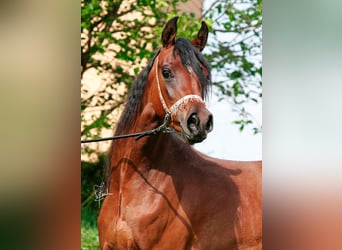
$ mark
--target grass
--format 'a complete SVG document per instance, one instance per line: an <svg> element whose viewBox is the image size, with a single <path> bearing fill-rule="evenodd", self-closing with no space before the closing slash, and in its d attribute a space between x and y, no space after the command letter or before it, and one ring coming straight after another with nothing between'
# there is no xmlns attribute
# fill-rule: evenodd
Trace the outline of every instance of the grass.
<svg viewBox="0 0 342 250"><path fill-rule="evenodd" d="M81 250L99 250L99 242L97 225L97 221L98 211L93 211L95 210L85 207L81 209Z"/></svg>

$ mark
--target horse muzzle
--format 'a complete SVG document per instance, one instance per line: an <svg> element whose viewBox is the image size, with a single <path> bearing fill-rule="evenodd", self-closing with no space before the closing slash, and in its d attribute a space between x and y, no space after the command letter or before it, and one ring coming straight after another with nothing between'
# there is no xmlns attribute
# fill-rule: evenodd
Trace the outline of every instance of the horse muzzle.
<svg viewBox="0 0 342 250"><path fill-rule="evenodd" d="M207 134L213 130L213 116L205 107L195 108L189 112L185 115L180 117L180 124L182 129L180 133L182 138L186 140L190 144L198 143L203 141L207 136Z"/></svg>

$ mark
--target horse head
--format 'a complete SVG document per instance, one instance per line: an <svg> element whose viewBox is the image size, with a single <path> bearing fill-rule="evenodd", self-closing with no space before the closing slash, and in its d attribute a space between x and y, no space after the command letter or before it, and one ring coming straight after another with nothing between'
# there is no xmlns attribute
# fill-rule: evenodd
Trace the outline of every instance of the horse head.
<svg viewBox="0 0 342 250"><path fill-rule="evenodd" d="M156 111L157 116L162 117L166 115L170 115L170 126L187 142L191 144L203 141L207 135L213 128L213 117L206 107L203 100L211 83L211 77L209 67L201 53L206 44L208 35L208 28L204 21L196 37L191 41L184 38L180 38L176 39L177 29L177 21L178 17L173 17L166 25L162 33L162 42L163 46L154 61L154 64L148 77L151 84L150 98Z"/></svg>

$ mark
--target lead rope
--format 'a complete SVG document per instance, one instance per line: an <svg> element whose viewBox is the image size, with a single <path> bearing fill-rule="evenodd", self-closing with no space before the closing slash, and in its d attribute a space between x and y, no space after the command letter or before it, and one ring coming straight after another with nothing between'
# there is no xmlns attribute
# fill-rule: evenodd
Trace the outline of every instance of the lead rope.
<svg viewBox="0 0 342 250"><path fill-rule="evenodd" d="M110 140L125 139L123 138L137 137L134 139L138 140L145 136L158 134L159 133L169 133L173 132L173 130L170 126L169 128L168 125L170 121L170 115L168 114L166 114L164 118L164 120L162 124L156 128L148 131L141 132L123 135L114 136L112 137L100 138L85 140L81 140L81 143L86 143L103 141Z"/></svg>

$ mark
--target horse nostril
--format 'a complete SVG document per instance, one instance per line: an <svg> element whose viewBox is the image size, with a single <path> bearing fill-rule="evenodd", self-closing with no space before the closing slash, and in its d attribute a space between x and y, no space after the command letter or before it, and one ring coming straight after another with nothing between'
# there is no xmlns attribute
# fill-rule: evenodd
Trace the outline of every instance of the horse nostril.
<svg viewBox="0 0 342 250"><path fill-rule="evenodd" d="M187 124L190 131L194 132L198 130L199 128L199 122L200 124L199 118L196 113L192 113L188 119Z"/></svg>
<svg viewBox="0 0 342 250"><path fill-rule="evenodd" d="M208 120L206 124L205 128L207 132L211 132L213 129L213 117L211 113L208 118Z"/></svg>

